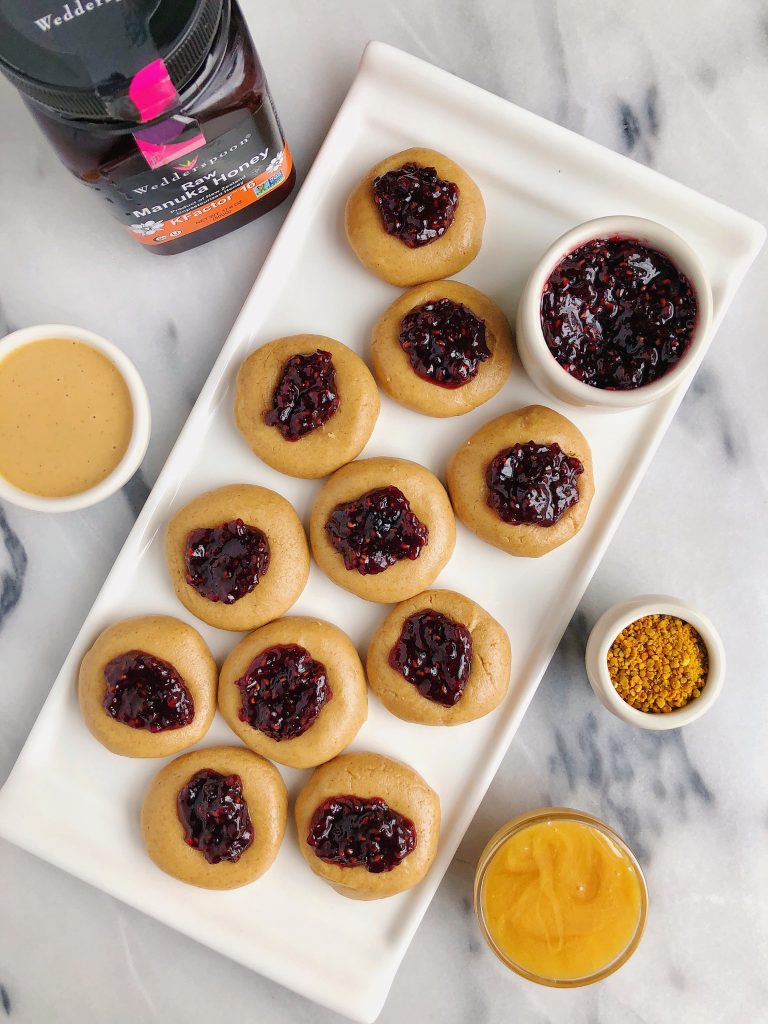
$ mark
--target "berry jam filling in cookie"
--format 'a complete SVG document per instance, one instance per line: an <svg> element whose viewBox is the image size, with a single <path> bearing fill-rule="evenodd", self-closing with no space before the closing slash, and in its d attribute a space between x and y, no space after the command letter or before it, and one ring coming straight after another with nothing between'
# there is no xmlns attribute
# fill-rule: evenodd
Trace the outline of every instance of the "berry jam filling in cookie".
<svg viewBox="0 0 768 1024"><path fill-rule="evenodd" d="M566 511L579 501L577 478L585 469L578 458L566 455L557 444L543 445L532 441L499 451L486 469L486 481L489 491L487 503L503 521L512 525L533 524L548 528L557 523Z"/></svg>
<svg viewBox="0 0 768 1024"><path fill-rule="evenodd" d="M395 811L381 797L363 798L352 795L338 795L327 799L315 810L306 840L320 860L346 867L364 866L368 872L375 874L392 870L416 847L417 838L415 826L412 821Z"/></svg>
<svg viewBox="0 0 768 1024"><path fill-rule="evenodd" d="M276 741L300 737L312 726L324 706L332 696L324 664L313 659L306 649L298 645L276 645L265 650L253 661L245 675L235 683L241 690L242 706L238 713L239 719Z"/></svg>
<svg viewBox="0 0 768 1024"><path fill-rule="evenodd" d="M211 769L204 769L195 773L179 792L177 800L177 812L185 832L185 842L191 847L200 851L210 864L217 864L224 860L236 862L253 842L254 831L247 803L243 796L242 781L237 774L225 776Z"/></svg>
<svg viewBox="0 0 768 1024"><path fill-rule="evenodd" d="M413 370L421 378L451 390L460 387L476 376L480 363L489 358L491 353L487 346L485 323L463 304L444 298L415 307L402 319L399 340L401 346L409 358Z"/></svg>
<svg viewBox="0 0 768 1024"><path fill-rule="evenodd" d="M257 528L246 524L239 518L212 528L204 528L191 531L187 537L185 557L186 581L203 597L211 601L231 604L253 591L269 567L270 555L269 545L265 534Z"/></svg>
<svg viewBox="0 0 768 1024"><path fill-rule="evenodd" d="M384 228L388 234L396 236L410 248L423 246L442 236L452 223L459 198L459 190L457 184L439 178L434 167L421 167L413 163L407 163L400 168L376 177L373 183L374 201L379 210Z"/></svg>
<svg viewBox="0 0 768 1024"><path fill-rule="evenodd" d="M340 400L336 383L336 373L331 353L319 349L310 354L297 354L289 358L284 365L280 380L274 392L272 408L264 412L264 422L269 426L276 426L285 440L297 441L327 422L339 408Z"/></svg>
<svg viewBox="0 0 768 1024"><path fill-rule="evenodd" d="M369 491L355 500L336 506L324 527L332 545L342 556L347 570L355 569L362 575L375 575L404 559L416 560L428 541L428 529L410 509L410 505L403 492L396 487L390 486Z"/></svg>
<svg viewBox="0 0 768 1024"><path fill-rule="evenodd" d="M422 696L446 707L453 707L462 697L471 670L472 648L471 634L465 626L436 611L428 610L410 615L405 621L399 638L391 650L388 659L389 665L415 686Z"/></svg>
<svg viewBox="0 0 768 1024"><path fill-rule="evenodd" d="M103 700L103 706L108 715L122 724L154 733L185 727L193 721L194 707L192 698L182 679L172 665L145 652L135 650L117 656L107 663L103 670L107 685Z"/></svg>
<svg viewBox="0 0 768 1024"><path fill-rule="evenodd" d="M559 364L575 378L600 389L625 390L640 387L658 379L680 360L689 346L697 315L697 301L691 284L666 256L631 239L591 240L561 260L546 283L541 302L541 323L546 343Z"/></svg>

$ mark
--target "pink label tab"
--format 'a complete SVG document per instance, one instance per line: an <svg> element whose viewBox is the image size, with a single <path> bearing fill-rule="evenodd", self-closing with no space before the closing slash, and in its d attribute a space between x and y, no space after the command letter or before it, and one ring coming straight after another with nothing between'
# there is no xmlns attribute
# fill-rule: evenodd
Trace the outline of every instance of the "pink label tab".
<svg viewBox="0 0 768 1024"><path fill-rule="evenodd" d="M196 119L177 113L150 127L137 129L133 134L137 145L149 166L153 169L182 159L190 153L205 145L206 140ZM158 58L136 74L131 81L129 88L129 97L135 106L142 124L153 121L164 113L180 108L180 99L163 60Z"/></svg>
<svg viewBox="0 0 768 1024"><path fill-rule="evenodd" d="M129 97L138 110L141 121L145 123L154 119L165 111L176 107L179 103L179 98L163 60L159 58L138 72L131 81L129 88Z"/></svg>

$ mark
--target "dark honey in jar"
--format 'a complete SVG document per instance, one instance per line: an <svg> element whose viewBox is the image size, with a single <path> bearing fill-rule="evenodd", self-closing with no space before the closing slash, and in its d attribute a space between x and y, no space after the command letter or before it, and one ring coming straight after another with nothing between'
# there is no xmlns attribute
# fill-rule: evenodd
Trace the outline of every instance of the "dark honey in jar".
<svg viewBox="0 0 768 1024"><path fill-rule="evenodd" d="M295 172L262 67L241 12L234 0L0 0L0 68L14 85L59 156L72 173L99 194L132 238L156 254L176 254L225 234L271 210L291 193Z"/></svg>

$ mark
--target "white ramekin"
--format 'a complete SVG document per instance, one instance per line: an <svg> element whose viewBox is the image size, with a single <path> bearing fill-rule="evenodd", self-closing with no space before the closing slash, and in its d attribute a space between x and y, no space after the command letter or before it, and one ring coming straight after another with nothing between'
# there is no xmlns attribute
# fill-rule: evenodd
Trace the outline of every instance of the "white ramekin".
<svg viewBox="0 0 768 1024"><path fill-rule="evenodd" d="M567 403L580 406L592 406L616 411L645 405L666 393L695 372L701 361L712 324L712 295L709 281L699 257L680 236L662 225L647 219L629 216L610 216L589 221L571 229L554 242L537 263L524 286L517 313L517 347L526 372L539 389ZM616 237L636 239L645 245L664 253L689 280L696 294L698 314L689 348L677 364L653 383L635 389L614 391L594 387L572 377L557 361L548 349L541 326L540 308L543 291L551 272L563 257L590 240Z"/></svg>
<svg viewBox="0 0 768 1024"><path fill-rule="evenodd" d="M127 482L139 466L148 446L151 424L150 406L145 386L136 368L120 349L99 335L82 328L59 324L43 324L17 330L0 340L0 360L16 349L33 342L54 338L70 339L82 342L101 352L116 366L127 385L133 406L133 428L130 440L122 459L111 473L95 486L77 494L64 497L44 497L24 491L12 485L0 475L0 499L31 510L49 512L68 512L92 506L110 496Z"/></svg>
<svg viewBox="0 0 768 1024"><path fill-rule="evenodd" d="M661 595L646 595L608 609L598 620L592 630L587 644L585 660L587 673L592 689L605 707L626 722L644 729L656 731L672 729L688 724L701 716L715 703L722 689L725 672L725 655L722 641L710 620L673 597ZM607 665L607 654L614 640L623 629L638 619L653 614L667 615L677 617L691 624L699 633L707 649L709 662L707 679L700 696L684 707L662 714L640 711L623 700L612 684Z"/></svg>

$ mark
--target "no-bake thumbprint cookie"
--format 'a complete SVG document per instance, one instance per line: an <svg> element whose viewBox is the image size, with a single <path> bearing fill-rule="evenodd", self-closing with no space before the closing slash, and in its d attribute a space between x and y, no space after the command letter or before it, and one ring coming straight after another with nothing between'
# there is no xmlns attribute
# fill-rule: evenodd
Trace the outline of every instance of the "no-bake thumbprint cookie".
<svg viewBox="0 0 768 1024"><path fill-rule="evenodd" d="M301 594L309 575L309 551L303 527L295 511L288 501L273 491L252 485L230 485L203 494L179 510L167 526L165 547L167 564L176 594L188 610L208 624L227 630L242 631L256 628L285 613Z"/></svg>
<svg viewBox="0 0 768 1024"><path fill-rule="evenodd" d="M209 889L231 889L248 884L266 872L276 857L284 834L287 814L287 793L279 772L271 763L250 751L237 747L211 747L181 756L162 769L149 786L142 806L141 823L144 842L151 858L163 871L186 883Z"/></svg>
<svg viewBox="0 0 768 1024"><path fill-rule="evenodd" d="M533 557L541 556L571 539L583 527L594 492L591 452L587 441L573 423L553 410L540 406L530 406L494 419L479 430L452 456L447 469L448 488L456 515L471 530L484 540L513 555Z"/></svg>
<svg viewBox="0 0 768 1024"><path fill-rule="evenodd" d="M124 620L103 631L83 658L79 673L78 688L79 702L85 723L95 738L113 753L134 757L163 757L191 747L204 736L212 721L216 706L217 666L201 635L190 626L174 618L165 616L144 616Z"/></svg>
<svg viewBox="0 0 768 1024"><path fill-rule="evenodd" d="M242 741L254 751L282 764L298 768L315 766L334 757L350 744L367 717L367 685L363 667L353 643L340 629L324 621L298 616L281 619L264 626L241 641L225 660L220 675L218 701L223 718Z"/></svg>
<svg viewBox="0 0 768 1024"><path fill-rule="evenodd" d="M256 350L243 363L237 377L235 412L238 428L256 455L273 468L295 477L318 478L327 475L354 458L362 451L374 428L380 405L376 384L366 364L346 346L328 337L304 334L277 339Z"/></svg>
<svg viewBox="0 0 768 1024"><path fill-rule="evenodd" d="M406 287L456 274L473 260L480 249L485 221L485 206L477 185L458 164L433 149L414 148L387 157L369 171L350 195L346 207L345 218L348 240L360 262L375 274L391 284Z"/></svg>
<svg viewBox="0 0 768 1024"><path fill-rule="evenodd" d="M469 598L448 590L427 591L399 604L384 620L373 637L367 654L367 672L371 687L385 706L402 720L428 725L455 725L474 720L494 710L505 696L509 684L511 656L509 639L503 627L485 610Z"/></svg>
<svg viewBox="0 0 768 1024"><path fill-rule="evenodd" d="M296 800L295 813L300 849L311 869L344 896L368 900L387 897L411 888L424 878L435 857L440 829L440 805L438 796L417 772L398 761L374 753L353 753L340 756L316 769Z"/></svg>
<svg viewBox="0 0 768 1024"><path fill-rule="evenodd" d="M374 373L380 386L394 401L435 418L460 415L486 402L500 390L509 374L513 359L512 333L505 315L492 300L474 288L453 281L435 281L412 289L401 296L387 309L373 330L371 354Z"/></svg>
<svg viewBox="0 0 768 1024"><path fill-rule="evenodd" d="M334 582L364 599L385 603L404 600L431 585L450 557L455 543L455 523L449 499L439 480L424 467L406 460L382 457L353 462L334 473L320 489L311 512L310 536L313 553L318 564Z"/></svg>

